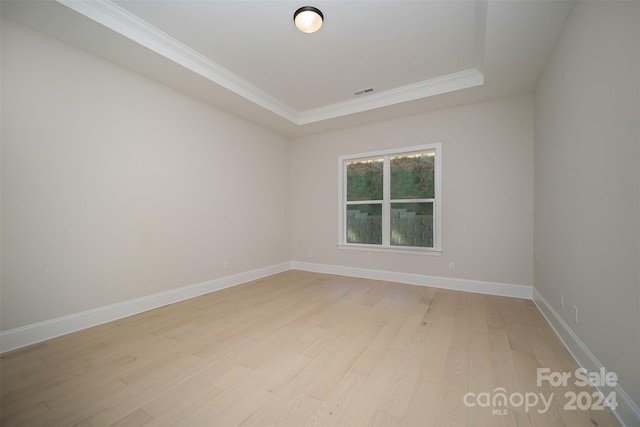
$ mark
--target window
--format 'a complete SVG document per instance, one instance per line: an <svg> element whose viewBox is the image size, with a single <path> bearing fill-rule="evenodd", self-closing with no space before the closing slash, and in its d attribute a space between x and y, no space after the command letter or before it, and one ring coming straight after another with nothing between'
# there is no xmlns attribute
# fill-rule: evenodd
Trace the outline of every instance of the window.
<svg viewBox="0 0 640 427"><path fill-rule="evenodd" d="M440 213L441 157L441 143L399 149L342 156L339 157L339 245L344 248L391 251L437 253L441 251Z"/></svg>

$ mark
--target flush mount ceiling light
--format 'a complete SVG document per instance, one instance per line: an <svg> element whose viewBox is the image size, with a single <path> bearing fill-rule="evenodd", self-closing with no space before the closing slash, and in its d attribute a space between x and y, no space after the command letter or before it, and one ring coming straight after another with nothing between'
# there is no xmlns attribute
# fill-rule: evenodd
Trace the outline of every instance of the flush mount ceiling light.
<svg viewBox="0 0 640 427"><path fill-rule="evenodd" d="M297 28L301 31L307 33L312 33L318 30L322 26L323 22L323 16L322 12L318 9L314 7L309 6L305 6L298 9L294 14L294 21Z"/></svg>

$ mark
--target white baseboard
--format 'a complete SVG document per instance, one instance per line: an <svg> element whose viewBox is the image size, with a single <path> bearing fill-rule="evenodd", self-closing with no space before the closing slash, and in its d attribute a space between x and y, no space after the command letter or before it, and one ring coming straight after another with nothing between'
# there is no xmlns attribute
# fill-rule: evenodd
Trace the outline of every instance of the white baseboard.
<svg viewBox="0 0 640 427"><path fill-rule="evenodd" d="M493 295L528 299L532 299L532 286L519 285L491 282L416 274L379 270L351 267L292 261L292 268L305 271L387 281L423 286Z"/></svg>
<svg viewBox="0 0 640 427"><path fill-rule="evenodd" d="M534 287L533 292L533 301L551 326L580 367L584 368L589 372L598 372L604 367L593 354L549 303L542 296ZM597 387L598 390L606 396L611 392L615 392L617 400L618 406L614 413L618 419L623 425L630 426L640 426L640 409L619 384L614 387Z"/></svg>
<svg viewBox="0 0 640 427"><path fill-rule="evenodd" d="M5 331L0 333L0 353L2 353L70 333L164 306L181 301L255 280L291 269L291 262L286 262L212 280L131 300L73 314Z"/></svg>
<svg viewBox="0 0 640 427"><path fill-rule="evenodd" d="M12 329L0 333L0 354L43 341L133 315L212 292L292 269L354 277L365 278L479 293L530 299L532 287L499 283L431 276L397 272L311 263L292 261L253 270L135 299Z"/></svg>

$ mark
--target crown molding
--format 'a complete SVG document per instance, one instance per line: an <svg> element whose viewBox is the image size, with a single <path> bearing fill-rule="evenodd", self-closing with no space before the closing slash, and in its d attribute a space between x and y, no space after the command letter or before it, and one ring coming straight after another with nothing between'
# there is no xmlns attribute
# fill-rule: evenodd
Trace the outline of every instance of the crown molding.
<svg viewBox="0 0 640 427"><path fill-rule="evenodd" d="M168 35L109 0L55 0L59 3L172 61L205 78L292 122L296 122L298 113L290 107L256 86L250 83L186 45Z"/></svg>
<svg viewBox="0 0 640 427"><path fill-rule="evenodd" d="M55 0L60 4L104 26L109 29L216 84L225 88L259 106L297 125L304 125L437 95L483 85L485 76L478 68L482 69L482 62L484 55L484 35L478 47L479 56L476 60L478 67L415 83L364 97L308 110L299 111L285 103L148 23L110 0ZM486 17L486 2L481 1L477 18L481 24L481 32L484 33Z"/></svg>
<svg viewBox="0 0 640 427"><path fill-rule="evenodd" d="M368 96L361 99L347 101L301 112L298 115L298 124L303 125L346 115L370 110L437 95L482 85L484 81L484 75L475 68L396 88Z"/></svg>

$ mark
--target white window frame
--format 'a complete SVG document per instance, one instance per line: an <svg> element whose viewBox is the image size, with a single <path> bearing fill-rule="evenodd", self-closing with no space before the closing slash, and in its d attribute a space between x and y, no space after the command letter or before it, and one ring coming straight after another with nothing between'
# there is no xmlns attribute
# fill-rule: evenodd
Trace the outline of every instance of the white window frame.
<svg viewBox="0 0 640 427"><path fill-rule="evenodd" d="M440 255L442 251L442 228L441 224L442 214L442 198L441 185L442 163L442 143L432 143L423 145L355 154L343 155L338 157L338 248L345 249L402 253L408 253L430 255ZM433 210L434 214L433 237L434 246L429 248L417 247L391 246L390 241L390 181L389 158L392 156L413 154L425 151L435 151L434 168L434 178L435 190L434 199L413 199L408 201L412 202L433 201L434 205ZM346 196L347 192L346 185L347 163L359 160L366 160L381 157L385 159L383 173L382 229L383 237L382 244L346 243L347 205ZM394 200L393 202L403 202L403 200Z"/></svg>

